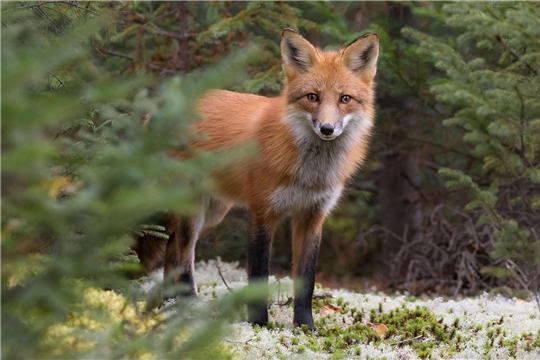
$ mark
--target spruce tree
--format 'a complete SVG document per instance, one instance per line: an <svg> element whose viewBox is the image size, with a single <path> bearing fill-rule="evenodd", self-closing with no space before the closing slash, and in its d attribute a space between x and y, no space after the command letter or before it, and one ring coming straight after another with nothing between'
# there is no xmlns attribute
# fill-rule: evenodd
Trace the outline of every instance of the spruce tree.
<svg viewBox="0 0 540 360"><path fill-rule="evenodd" d="M224 322L223 316L239 306L237 297L217 302L204 312L186 319L180 310L166 318L154 310L145 311L140 302L147 298L122 274L135 266L124 255L132 242L132 232L160 230L150 226L137 227L152 213L165 210L186 214L196 210L198 193L210 188L208 172L238 157L233 153L216 156L202 154L187 161L178 161L167 156L171 148L184 148L193 137L189 124L195 116L192 107L195 98L211 87L226 85L235 80L252 52L248 49L223 61L207 72L156 80L139 73L121 75L104 62L94 46L115 36L114 17L106 3L47 2L25 3L2 3L2 242L2 358L137 358L152 355L158 358L199 357L228 357L228 350L214 346ZM187 313L188 304L181 304ZM218 316L210 319L209 312Z"/></svg>
<svg viewBox="0 0 540 360"><path fill-rule="evenodd" d="M446 185L455 192L465 188L469 197L465 210L474 218L476 225L484 229L482 242L493 242L492 257L496 266L486 269L492 275L508 277L514 280L514 284L538 295L540 280L540 50L540 8L532 2L476 2L445 4L440 12L423 10L429 15L443 20L454 36L438 37L409 28L404 29L402 33L420 43L416 52L432 62L445 73L431 80L431 90L440 102L449 105L453 110L453 116L444 121L445 126L462 129L463 149L470 148L470 155L483 160L481 166L457 166L440 170L441 175L447 179Z"/></svg>

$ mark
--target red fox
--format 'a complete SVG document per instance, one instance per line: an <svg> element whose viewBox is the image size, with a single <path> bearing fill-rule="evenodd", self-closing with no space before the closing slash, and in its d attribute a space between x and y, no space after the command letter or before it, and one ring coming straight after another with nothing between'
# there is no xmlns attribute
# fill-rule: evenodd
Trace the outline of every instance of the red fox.
<svg viewBox="0 0 540 360"><path fill-rule="evenodd" d="M206 94L197 105L203 120L195 124L196 131L206 133L206 139L193 142L194 148L207 151L218 151L254 141L258 144L258 154L214 174L217 192L205 198L201 213L195 217L183 219L171 215L168 227L170 237L164 249L152 250L140 241L136 249L145 268L151 268L158 259L165 260L165 276L180 266L182 272L173 282L189 284L187 295L197 295L193 276L195 244L201 232L218 224L234 204L248 207L251 219L248 248L248 277L250 283L268 281L270 248L275 227L283 216L292 216L293 275L295 279L294 326L306 325L313 330L312 301L317 261L323 222L337 202L345 184L365 158L374 116L374 79L379 48L378 35L370 33L360 37L340 51L324 51L315 47L294 30L286 29L282 32L281 48L286 84L280 97L270 98L221 90L214 90ZM249 322L265 326L269 320L266 304L248 305Z"/></svg>

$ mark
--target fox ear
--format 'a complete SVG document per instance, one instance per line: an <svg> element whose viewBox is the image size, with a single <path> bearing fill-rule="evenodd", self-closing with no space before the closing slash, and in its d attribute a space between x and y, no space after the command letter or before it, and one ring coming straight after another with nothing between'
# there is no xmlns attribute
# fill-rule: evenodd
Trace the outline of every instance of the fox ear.
<svg viewBox="0 0 540 360"><path fill-rule="evenodd" d="M376 72L376 67L379 51L379 40L377 34L373 33L368 33L357 39L347 46L343 52L342 58L346 66L352 71L362 78L366 82L372 82Z"/></svg>
<svg viewBox="0 0 540 360"><path fill-rule="evenodd" d="M293 72L300 73L306 73L317 60L317 53L313 45L298 33L291 29L285 29L282 34L281 49L284 70L287 76L291 76Z"/></svg>

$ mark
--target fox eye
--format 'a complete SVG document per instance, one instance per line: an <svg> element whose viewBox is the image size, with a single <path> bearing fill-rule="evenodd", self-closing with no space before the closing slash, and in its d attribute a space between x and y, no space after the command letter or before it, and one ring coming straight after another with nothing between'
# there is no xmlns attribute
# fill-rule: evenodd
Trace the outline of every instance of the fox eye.
<svg viewBox="0 0 540 360"><path fill-rule="evenodd" d="M311 93L307 94L307 99L311 102L317 102L319 99L318 95L314 93Z"/></svg>
<svg viewBox="0 0 540 360"><path fill-rule="evenodd" d="M347 95L343 95L342 97L341 95L340 102L344 104L345 104L350 102L352 98L351 96Z"/></svg>

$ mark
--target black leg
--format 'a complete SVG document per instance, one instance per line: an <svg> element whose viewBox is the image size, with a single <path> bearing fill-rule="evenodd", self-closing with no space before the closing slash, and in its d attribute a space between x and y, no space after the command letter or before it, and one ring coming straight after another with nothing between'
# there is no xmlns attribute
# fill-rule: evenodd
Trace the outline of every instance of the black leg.
<svg viewBox="0 0 540 360"><path fill-rule="evenodd" d="M315 282L315 277L320 241L320 235L317 237L310 240L311 245L309 249L305 249L304 256L303 266L298 270L298 275L295 279L294 315L294 319L293 322L295 326L307 325L309 329L313 330L314 326L312 312L312 300Z"/></svg>
<svg viewBox="0 0 540 360"><path fill-rule="evenodd" d="M294 325L297 326L307 325L310 330L314 328L312 312L312 298L314 289L316 268L322 232L322 225L326 216L319 212L315 212L300 213L293 217L292 221L293 229L293 273L295 284L294 313Z"/></svg>
<svg viewBox="0 0 540 360"><path fill-rule="evenodd" d="M271 230L262 224L252 220L249 238L248 251L248 277L250 285L259 284L267 285L268 281L270 248L271 244ZM248 304L248 321L255 324L264 325L268 324L268 311L267 307L268 293L266 289L265 301L253 304Z"/></svg>

